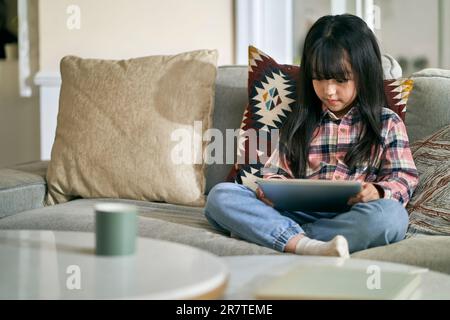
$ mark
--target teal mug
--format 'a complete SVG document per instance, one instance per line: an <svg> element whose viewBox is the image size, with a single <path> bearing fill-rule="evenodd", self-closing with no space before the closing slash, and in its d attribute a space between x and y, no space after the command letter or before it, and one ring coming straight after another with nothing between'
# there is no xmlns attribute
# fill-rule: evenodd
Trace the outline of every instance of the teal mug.
<svg viewBox="0 0 450 320"><path fill-rule="evenodd" d="M99 203L95 205L96 253L98 255L108 256L129 255L134 254L136 249L137 221L137 208L132 205L117 203Z"/></svg>

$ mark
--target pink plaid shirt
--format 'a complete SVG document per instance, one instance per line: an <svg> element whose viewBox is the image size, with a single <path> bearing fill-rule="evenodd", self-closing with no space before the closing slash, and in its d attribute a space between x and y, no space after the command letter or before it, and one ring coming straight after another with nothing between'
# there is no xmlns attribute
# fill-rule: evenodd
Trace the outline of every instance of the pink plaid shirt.
<svg viewBox="0 0 450 320"><path fill-rule="evenodd" d="M384 192L384 198L397 200L405 206L410 199L414 190L418 183L418 173L411 154L407 133L403 122L397 114L387 108L382 108L382 128L381 135L383 140L382 145L376 157L376 164L369 173L367 169L368 163L363 164L350 171L343 161L346 153L357 141L358 135L362 127L362 123L358 108L354 106L341 120L327 110L323 111L321 121L313 135L309 152L309 159L305 176L309 179L344 180L353 180L369 182L381 188ZM264 179L279 178L294 178L286 158L276 149L265 164L263 169Z"/></svg>

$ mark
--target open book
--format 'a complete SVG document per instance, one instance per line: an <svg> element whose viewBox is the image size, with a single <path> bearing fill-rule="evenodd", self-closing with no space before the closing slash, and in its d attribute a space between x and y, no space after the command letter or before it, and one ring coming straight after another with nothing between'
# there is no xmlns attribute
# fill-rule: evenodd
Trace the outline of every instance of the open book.
<svg viewBox="0 0 450 320"><path fill-rule="evenodd" d="M375 266L375 269L329 266L305 266L296 267L286 273L260 285L254 292L256 298L261 299L350 299L354 300L359 299L367 300L380 299L407 299L411 296L421 283L421 273L396 272L384 270Z"/></svg>

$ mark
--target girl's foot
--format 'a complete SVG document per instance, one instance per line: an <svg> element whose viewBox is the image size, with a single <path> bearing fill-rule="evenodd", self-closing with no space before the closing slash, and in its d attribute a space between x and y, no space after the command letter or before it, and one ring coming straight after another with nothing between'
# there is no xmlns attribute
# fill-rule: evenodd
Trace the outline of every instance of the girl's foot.
<svg viewBox="0 0 450 320"><path fill-rule="evenodd" d="M345 258L349 258L349 254L348 243L346 239L342 235L338 235L331 240L327 242L311 239L305 236L301 237L297 244L296 243L295 252L296 254L305 255L331 256L333 256Z"/></svg>

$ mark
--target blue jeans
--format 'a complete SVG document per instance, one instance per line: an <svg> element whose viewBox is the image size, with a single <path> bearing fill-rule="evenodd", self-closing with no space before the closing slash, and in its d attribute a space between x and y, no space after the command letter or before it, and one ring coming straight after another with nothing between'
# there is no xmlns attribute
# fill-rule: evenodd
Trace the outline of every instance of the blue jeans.
<svg viewBox="0 0 450 320"><path fill-rule="evenodd" d="M400 202L395 200L383 199L353 205L350 211L344 213L320 212L279 211L267 205L257 198L255 193L249 188L239 184L231 183L218 183L209 193L205 209L205 215L209 222L217 229L225 233L232 233L245 240L283 252L288 241L294 236L303 232L310 238L323 241L329 241L337 235L343 235L348 241L350 253L373 247L386 245L404 239L408 225L409 219L407 212Z"/></svg>

